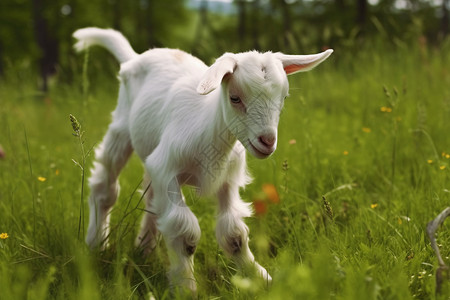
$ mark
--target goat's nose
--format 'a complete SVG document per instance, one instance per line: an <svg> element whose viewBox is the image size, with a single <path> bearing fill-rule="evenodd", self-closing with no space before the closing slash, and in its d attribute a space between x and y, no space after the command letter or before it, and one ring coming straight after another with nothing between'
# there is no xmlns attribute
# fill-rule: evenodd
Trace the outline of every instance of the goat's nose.
<svg viewBox="0 0 450 300"><path fill-rule="evenodd" d="M263 145L268 148L272 148L274 145L276 141L276 136L272 134L266 134L268 135L263 135L259 137L259 142Z"/></svg>

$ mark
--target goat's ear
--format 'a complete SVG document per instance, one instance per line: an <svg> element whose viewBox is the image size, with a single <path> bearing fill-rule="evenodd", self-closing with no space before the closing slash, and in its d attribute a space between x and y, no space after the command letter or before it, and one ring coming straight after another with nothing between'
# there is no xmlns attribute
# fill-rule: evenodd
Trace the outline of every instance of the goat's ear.
<svg viewBox="0 0 450 300"><path fill-rule="evenodd" d="M333 51L331 48L321 53L308 55L288 55L281 53L275 53L276 58L280 60L287 75L296 74L294 73L308 71L312 69L318 65L330 56Z"/></svg>
<svg viewBox="0 0 450 300"><path fill-rule="evenodd" d="M197 87L197 92L202 95L205 95L209 93L218 88L226 74L232 74L236 67L237 63L235 59L229 56L223 56L218 58L214 64L210 66L202 77L198 86Z"/></svg>

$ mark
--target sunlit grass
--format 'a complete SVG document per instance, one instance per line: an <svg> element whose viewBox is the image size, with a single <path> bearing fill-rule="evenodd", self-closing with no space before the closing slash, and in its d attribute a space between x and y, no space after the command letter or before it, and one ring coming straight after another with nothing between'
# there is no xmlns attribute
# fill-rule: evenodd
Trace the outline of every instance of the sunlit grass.
<svg viewBox="0 0 450 300"><path fill-rule="evenodd" d="M399 49L395 52L342 54L336 49L337 55L310 73L290 77L291 90L281 117L277 153L263 162L249 157L249 165L255 180L241 195L254 204L256 215L248 220L251 234L251 245L257 259L273 275L274 283L269 289L260 286L256 280L238 273L214 241L215 205L213 199L200 199L189 189L185 190L188 202L199 219L203 235L195 259L200 298L281 299L429 299L434 297L434 274L437 262L424 232L426 224L450 203L450 75L445 51L430 50L425 53L415 49ZM150 293L158 299L170 299L165 271L168 261L163 243L147 258L141 258L133 246L143 208L139 191L143 171L137 158L133 157L121 176L121 192L118 204L112 212L111 247L103 253L89 252L79 236L82 193L79 167L72 160L80 160L80 140L73 137L69 114L75 115L83 128L83 145L87 151L99 143L107 127L116 100L117 82L112 76L95 87L82 80L72 85L55 86L50 95L42 96L26 84L22 87L7 81L0 86L0 142L6 155L0 162L0 299L149 299ZM443 256L448 261L450 243L448 226L443 226L437 236ZM94 158L85 151L87 169ZM81 221L87 226L87 217L83 216Z"/></svg>

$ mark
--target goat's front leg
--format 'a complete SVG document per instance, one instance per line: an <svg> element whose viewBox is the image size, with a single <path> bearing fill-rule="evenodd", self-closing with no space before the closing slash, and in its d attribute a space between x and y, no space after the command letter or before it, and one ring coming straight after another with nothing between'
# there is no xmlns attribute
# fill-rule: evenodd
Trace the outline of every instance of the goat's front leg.
<svg viewBox="0 0 450 300"><path fill-rule="evenodd" d="M200 238L201 232L197 218L195 216L186 204L176 177L175 175L167 175L165 168L158 168L157 165L165 160L154 159L154 164L147 163L147 168L153 180L152 184L154 196L151 206L152 211L157 214L157 227L164 239L168 250L170 264L170 268L168 274L172 290L176 291L180 288L187 288L195 295L197 288L194 273L194 253Z"/></svg>
<svg viewBox="0 0 450 300"><path fill-rule="evenodd" d="M216 228L216 237L219 244L232 259L240 270L255 272L268 284L273 280L264 267L263 267L256 262L253 254L249 248L248 243L249 239L248 236L249 230L242 218L251 216L251 210L248 203L245 203L240 197L238 187L226 184L218 191L219 207L219 213Z"/></svg>

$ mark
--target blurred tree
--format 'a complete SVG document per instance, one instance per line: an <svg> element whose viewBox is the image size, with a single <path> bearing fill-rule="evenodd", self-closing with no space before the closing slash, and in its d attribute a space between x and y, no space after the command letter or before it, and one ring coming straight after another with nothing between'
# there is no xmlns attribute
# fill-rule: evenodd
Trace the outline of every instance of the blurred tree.
<svg viewBox="0 0 450 300"><path fill-rule="evenodd" d="M247 18L246 0L236 0L235 2L238 8L238 18L237 33L239 44L241 48L245 48L246 41L247 35L247 28L246 24Z"/></svg>
<svg viewBox="0 0 450 300"><path fill-rule="evenodd" d="M286 0L281 0L277 1L279 2L282 14L283 26L283 39L284 47L286 51L290 51L291 49L290 48L289 37L292 33L291 11L290 5L288 4Z"/></svg>
<svg viewBox="0 0 450 300"><path fill-rule="evenodd" d="M442 15L441 28L440 30L443 37L447 36L449 31L449 14L448 7L450 7L450 0L442 0Z"/></svg>
<svg viewBox="0 0 450 300"><path fill-rule="evenodd" d="M3 44L1 40L0 41L0 76L3 76L4 72L4 66L3 59L1 59L3 56L3 52L4 52L3 48Z"/></svg>
<svg viewBox="0 0 450 300"><path fill-rule="evenodd" d="M367 0L357 0L357 24L360 26L361 30L364 30L365 25L367 21L368 13L368 5Z"/></svg>
<svg viewBox="0 0 450 300"><path fill-rule="evenodd" d="M261 49L260 40L259 42L260 36L260 29L262 24L260 22L260 13L261 1L259 0L254 0L253 3L252 7L251 26L252 39L253 47L256 51Z"/></svg>
<svg viewBox="0 0 450 300"><path fill-rule="evenodd" d="M206 0L202 0L200 5L199 14L199 18L196 25L194 41L192 48L192 51L194 55L198 55L198 47L195 47L199 44L203 37L204 33L204 31L208 29L209 28L208 19L208 1Z"/></svg>
<svg viewBox="0 0 450 300"><path fill-rule="evenodd" d="M54 34L54 32L50 31L46 17L43 14L46 10L47 3L44 3L43 0L32 0L33 8L33 16L35 37L40 50L40 54L39 61L42 84L41 88L44 92L48 90L48 78L55 73L58 62L59 50L58 52L59 43Z"/></svg>
<svg viewBox="0 0 450 300"><path fill-rule="evenodd" d="M105 0L5 0L0 2L0 73L7 74L9 69L22 69L21 77L38 72L42 78L41 89L49 89L48 77L58 71L59 79L70 81L71 75L80 71L79 59L74 59L72 48L73 40L71 36L74 30L87 26L110 27L120 30L128 37L138 53L159 46L187 49L207 61L226 51L244 51L252 48L264 51L306 52L315 51L325 46L356 49L362 44L383 38L383 45L398 45L416 41L423 35L432 43L438 43L449 34L450 27L449 12L450 0L443 0L438 6L435 1L415 0L380 0L375 4L366 0L233 0L234 8L207 0L201 0L198 9L186 4L188 0L135 0L131 1ZM106 66L101 60L110 59L106 56L91 60L89 66L93 71ZM118 68L113 64L110 71L115 72ZM224 12L219 11L218 7L226 7Z"/></svg>

